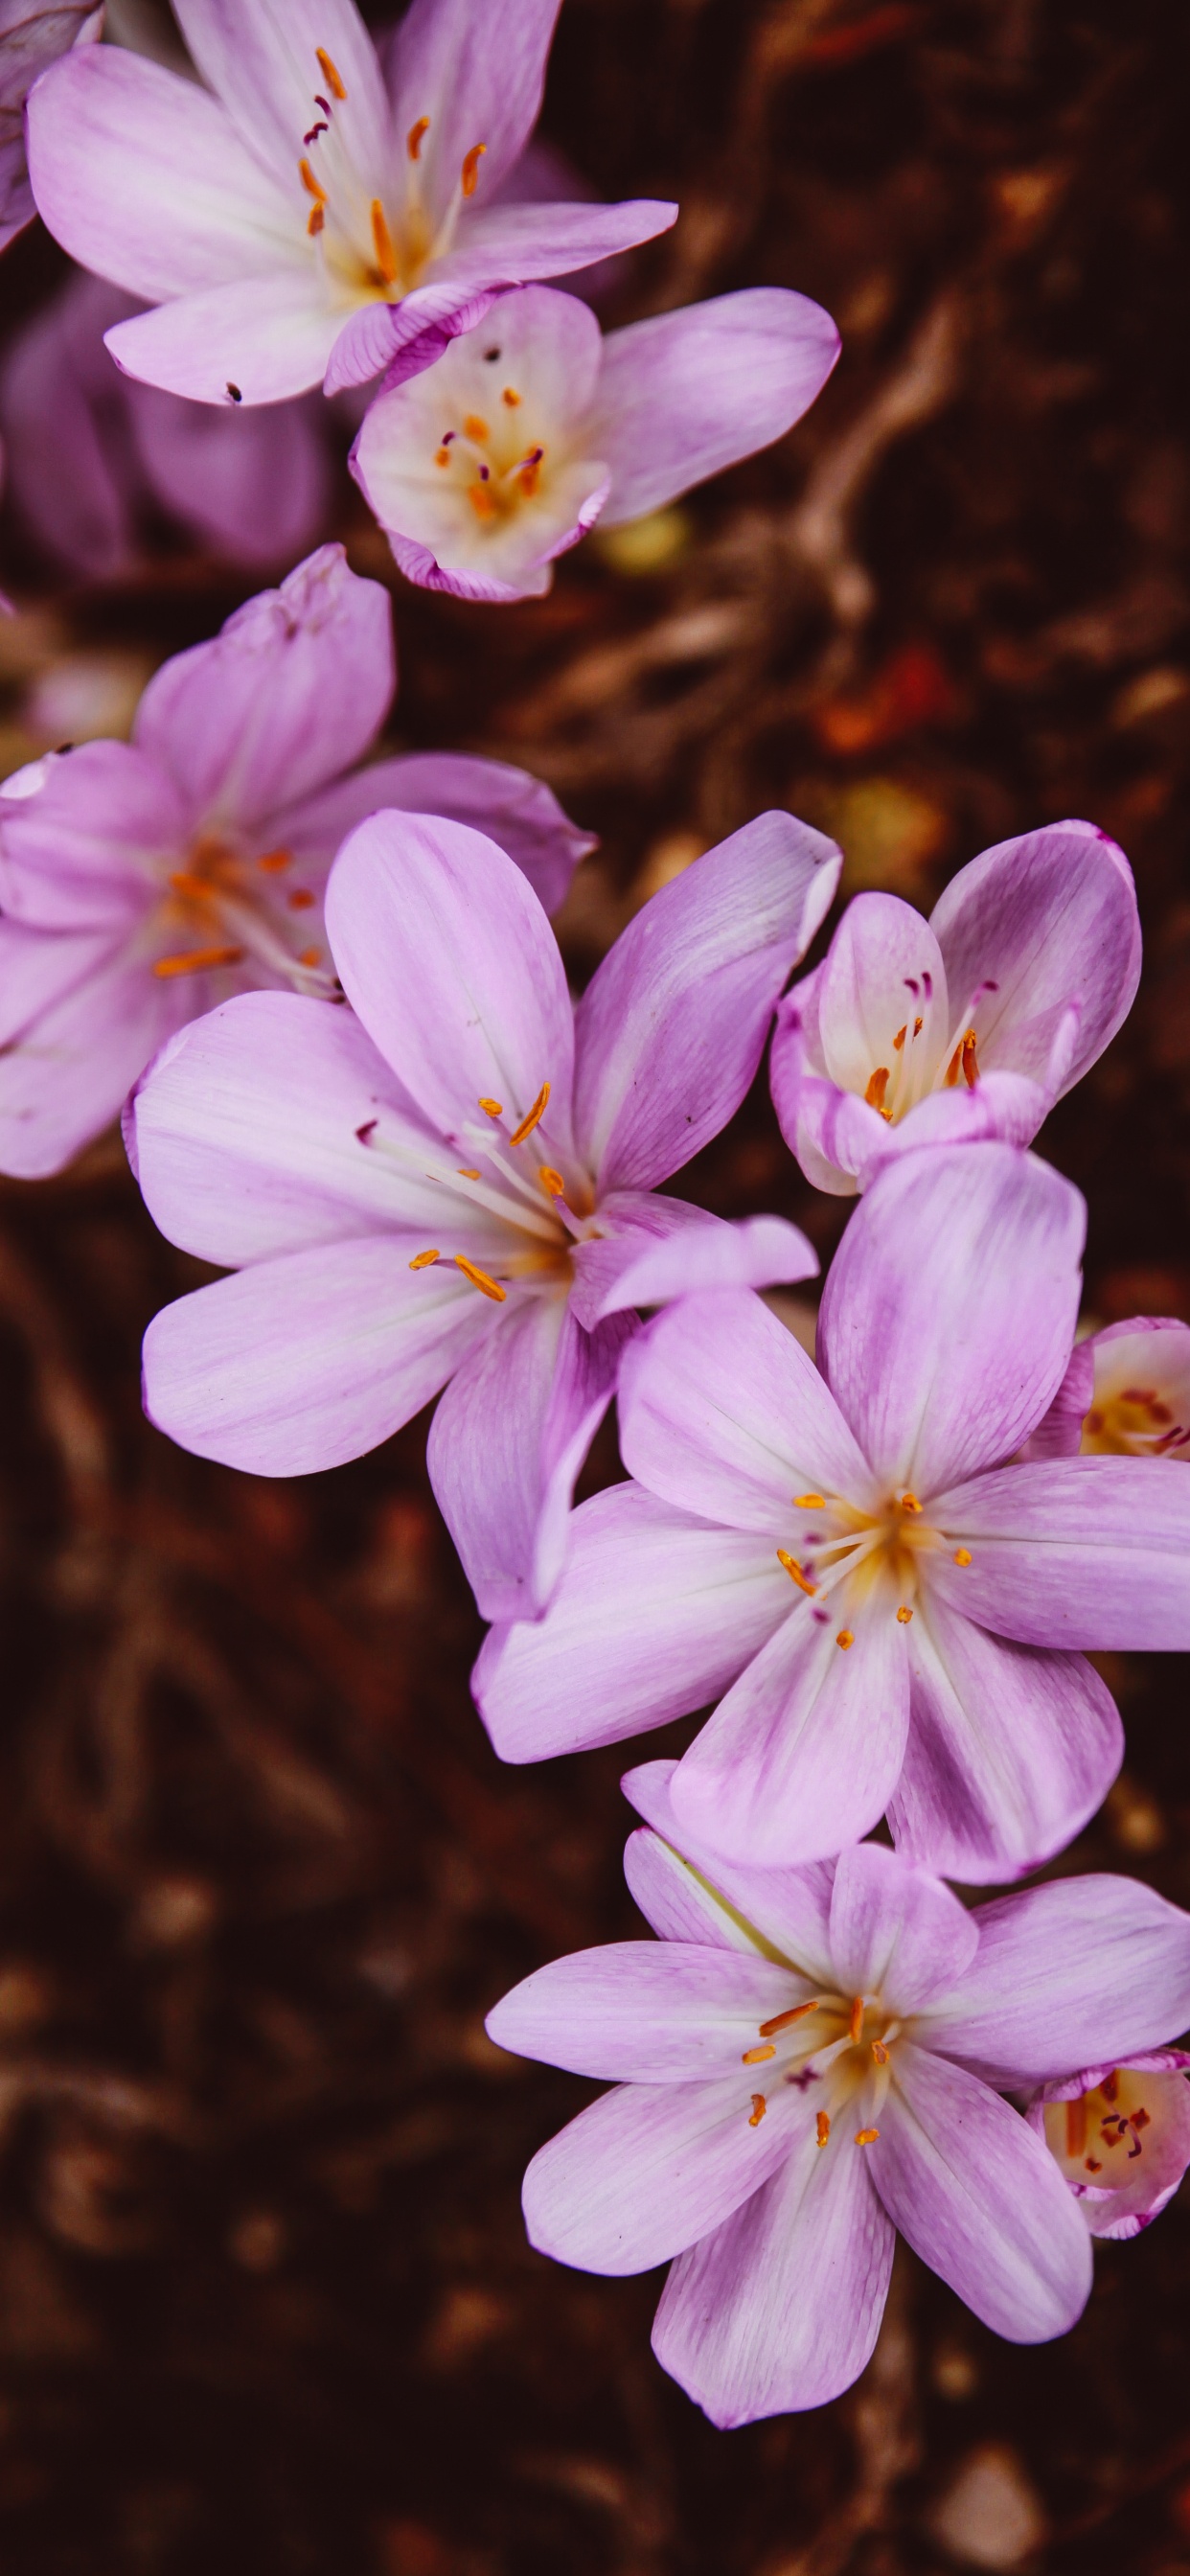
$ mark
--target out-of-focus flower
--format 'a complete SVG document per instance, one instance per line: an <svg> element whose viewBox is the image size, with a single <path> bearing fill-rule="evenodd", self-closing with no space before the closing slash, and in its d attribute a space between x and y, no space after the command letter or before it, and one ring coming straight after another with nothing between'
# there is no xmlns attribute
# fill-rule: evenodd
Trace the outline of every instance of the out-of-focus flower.
<svg viewBox="0 0 1190 2576"><path fill-rule="evenodd" d="M1082 1454L1172 1458L1190 1461L1190 1327L1175 1318L1140 1316L1118 1322L1078 1343L1053 1404L1028 1443L1026 1455L1033 1458Z"/></svg>
<svg viewBox="0 0 1190 2576"><path fill-rule="evenodd" d="M553 561L600 519L605 527L635 520L784 434L814 401L838 356L838 331L821 306L780 287L747 290L637 323L604 339L587 304L549 288L532 286L498 300L479 327L458 338L431 373L381 392L366 416L353 452L353 467L407 577L426 586L492 602L540 595L550 587Z"/></svg>
<svg viewBox="0 0 1190 2576"><path fill-rule="evenodd" d="M317 540L329 500L330 459L318 397L248 412L197 406L121 375L103 344L104 330L139 309L135 300L102 280L78 273L16 338L0 363L0 426L7 444L10 493L29 531L47 552L92 579L111 578L139 562L145 509L155 509L225 557L253 568L290 564Z"/></svg>
<svg viewBox="0 0 1190 2576"><path fill-rule="evenodd" d="M701 1280L773 1282L811 1276L817 1259L799 1230L771 1216L732 1226L657 1190L733 1115L757 1069L780 988L831 902L840 860L834 846L782 813L763 816L704 857L640 911L607 956L576 1009L552 932L527 882L492 843L456 825L379 814L340 851L327 892L327 924L335 965L355 1013L258 995L230 1005L184 1036L140 1085L131 1114L139 1179L150 1211L168 1237L239 1273L164 1309L145 1338L145 1391L150 1418L186 1447L261 1475L326 1469L376 1446L446 1386L429 1437L430 1478L482 1609L501 1618L535 1616L549 1597L563 1560L573 1483L643 1305L658 1304Z"/></svg>
<svg viewBox="0 0 1190 2576"><path fill-rule="evenodd" d="M1067 1365L1076 1318L1085 1209L1077 1191L1045 1164L995 1142L901 1159L884 1171L851 1220L824 1286L815 1366L757 1296L692 1296L653 1322L625 1358L619 1395L620 1450L634 1479L580 1506L559 1591L541 1626L491 1634L476 1665L475 1692L498 1753L518 1762L618 1739L720 1700L675 1773L673 1797L683 1828L730 1855L772 1865L824 1856L869 1830L884 1812L907 1857L970 1882L1008 1879L1059 1850L1099 1804L1119 1766L1123 1737L1110 1693L1079 1649L1190 1646L1190 1480L1171 1462L1104 1457L1009 1463L1048 1406Z"/></svg>
<svg viewBox="0 0 1190 2576"><path fill-rule="evenodd" d="M825 2403L851 2384L870 2356L882 2315L897 2230L993 2331L1024 2344L1062 2334L1079 2315L1091 2284L1091 2243L1042 2139L1002 2094L1050 2075L1096 2031L1097 2054L1141 2050L1190 2014L1190 1918L1142 1885L1110 1875L1063 1880L966 1912L946 1886L872 1844L801 1871L725 1865L691 1838L671 1805L673 1765L658 1762L628 1775L623 1787L651 1828L630 1838L624 1866L636 1902L661 1938L585 1951L540 1969L497 2005L486 2025L499 2046L617 2084L533 2158L523 2186L528 2235L538 2250L595 2273L631 2274L676 2256L657 2311L652 2344L659 2360L719 2426Z"/></svg>
<svg viewBox="0 0 1190 2576"><path fill-rule="evenodd" d="M325 380L328 391L366 381L388 366L411 374L435 360L454 334L478 321L500 289L587 266L669 227L677 207L649 199L610 206L491 202L525 146L538 113L557 0L416 0L385 49L388 80L352 0L175 0L176 14L206 89L114 47L54 67L29 98L29 162L39 212L72 256L157 308L116 326L107 343L127 372L200 402L275 402Z"/></svg>
<svg viewBox="0 0 1190 2576"><path fill-rule="evenodd" d="M892 894L862 892L848 907L824 962L783 1003L772 1049L772 1093L785 1138L814 1186L840 1195L864 1188L887 1160L919 1146L996 1137L1028 1144L1053 1105L1095 1062L1127 1015L1140 977L1141 937L1131 870L1121 851L1091 824L1075 821L1046 827L983 852L951 881L928 920Z"/></svg>
<svg viewBox="0 0 1190 2576"><path fill-rule="evenodd" d="M1162 2047L1117 2063L1100 2064L1041 2087L1029 2106L1029 2121L1047 2144L1076 2199L1092 2235L1130 2239L1147 2227L1171 2199L1190 2163L1190 2052ZM1182 2028L1186 2015L1172 2015L1169 2027Z"/></svg>
<svg viewBox="0 0 1190 2576"><path fill-rule="evenodd" d="M544 785L503 764L451 754L414 755L355 770L383 723L395 686L390 604L384 588L351 574L341 547L329 546L235 613L218 637L167 662L144 691L129 743L99 740L30 764L0 786L0 1146L0 1169L27 1178L54 1172L110 1121L151 1056L174 1031L225 995L261 985L326 996L337 990L321 916L324 884L338 844L364 815L388 805L481 819L554 905L591 840L574 829Z"/></svg>
<svg viewBox="0 0 1190 2576"><path fill-rule="evenodd" d="M92 0L0 0L0 251L33 220L36 212L27 169L23 115L26 96L34 80L58 57L76 45L92 44L102 32L103 8Z"/></svg>

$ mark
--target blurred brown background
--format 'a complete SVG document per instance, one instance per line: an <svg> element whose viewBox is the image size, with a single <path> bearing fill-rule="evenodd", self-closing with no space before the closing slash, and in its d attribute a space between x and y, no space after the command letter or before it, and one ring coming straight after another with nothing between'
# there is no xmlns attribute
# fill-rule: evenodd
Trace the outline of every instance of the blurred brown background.
<svg viewBox="0 0 1190 2576"><path fill-rule="evenodd" d="M136 1351L148 1315L203 1274L154 1237L113 1139L57 1184L0 1184L0 1573L5 1682L0 1742L0 2565L9 2576L674 2576L908 2576L962 2565L1190 2576L1190 2444L1185 2407L1190 2208L1185 2194L1141 2241L1099 2249L1093 2302L1068 2341L1024 2353L998 2343L908 2258L865 2381L825 2412L720 2436L659 2373L647 2348L657 2281L606 2283L554 2268L525 2249L517 2199L522 2165L588 2088L500 2056L481 2017L512 1980L555 1951L640 1930L619 1875L627 1817L614 1752L512 1773L491 1758L466 1688L480 1630L425 1483L422 1425L355 1467L309 1483L256 1484L177 1454L140 1418ZM1091 1201L1088 1303L1101 1320L1144 1309L1190 1315L1190 887L1184 850L1190 659L1186 147L1190 24L1173 0L565 0L545 128L600 193L679 195L679 229L620 272L606 320L762 281L808 289L839 317L845 356L823 399L792 437L652 524L567 557L549 601L492 611L405 588L344 476L333 522L357 569L391 581L403 674L393 742L483 749L538 769L604 843L577 881L562 928L580 979L646 893L768 802L792 805L844 841L848 890L878 884L928 905L949 871L993 839L1062 814L1090 815L1122 840L1139 873L1149 963L1133 1020L1042 1141ZM153 663L212 629L258 581L160 542L118 588L65 588L38 563L10 512L0 562L22 613L0 628L0 767L65 734L120 729ZM1128 1868L1190 1904L1190 1771L1183 1676L1171 1659L1109 1659L1130 1734L1127 1776L1063 1868ZM783 1209L829 1254L844 1209L804 1188L761 1094L682 1185L726 1213ZM36 229L3 264L9 325L50 292L65 263ZM586 1482L618 1472L609 1433Z"/></svg>

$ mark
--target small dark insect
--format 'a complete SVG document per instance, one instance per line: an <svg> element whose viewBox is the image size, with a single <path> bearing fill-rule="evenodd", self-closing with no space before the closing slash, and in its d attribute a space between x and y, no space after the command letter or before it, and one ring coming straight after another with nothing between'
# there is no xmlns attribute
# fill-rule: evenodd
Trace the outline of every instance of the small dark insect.
<svg viewBox="0 0 1190 2576"><path fill-rule="evenodd" d="M484 351L484 358L486 363L495 363L499 361L502 351L497 345Z"/></svg>
<svg viewBox="0 0 1190 2576"><path fill-rule="evenodd" d="M241 389L229 379L225 388L232 403L238 404L242 402L243 398Z"/></svg>

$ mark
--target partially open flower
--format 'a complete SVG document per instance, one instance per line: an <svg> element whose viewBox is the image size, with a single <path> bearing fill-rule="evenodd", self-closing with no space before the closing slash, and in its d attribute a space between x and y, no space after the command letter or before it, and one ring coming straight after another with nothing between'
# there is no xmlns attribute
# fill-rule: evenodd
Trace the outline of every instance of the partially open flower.
<svg viewBox="0 0 1190 2576"><path fill-rule="evenodd" d="M1172 2198L1190 2162L1190 2052L1165 2047L1116 2063L1089 2067L1074 2076L1042 2085L1029 2107L1030 2124L1043 2136L1077 2200L1091 2234L1118 2239L1133 2237L1147 2227Z"/></svg>
<svg viewBox="0 0 1190 2576"><path fill-rule="evenodd" d="M1079 1454L1174 1458L1190 1463L1190 1327L1175 1318L1134 1317L1112 1325L1078 1343L1053 1403L1023 1453L1031 1459Z"/></svg>
<svg viewBox="0 0 1190 2576"><path fill-rule="evenodd" d="M776 288L748 290L644 321L603 338L591 310L575 297L533 285L497 300L479 328L458 339L429 375L381 392L365 418L353 455L354 470L406 576L422 585L492 602L540 595L550 587L553 562L595 524L614 526L644 515L784 434L814 401L838 357L839 333L824 310L797 292Z"/></svg>

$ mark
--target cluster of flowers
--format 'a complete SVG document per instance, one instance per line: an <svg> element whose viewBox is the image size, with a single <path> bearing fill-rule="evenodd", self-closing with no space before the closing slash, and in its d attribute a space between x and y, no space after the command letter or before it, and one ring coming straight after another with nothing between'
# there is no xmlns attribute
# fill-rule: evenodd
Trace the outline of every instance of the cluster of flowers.
<svg viewBox="0 0 1190 2576"><path fill-rule="evenodd" d="M541 783L494 762L438 754L363 763L395 688L388 598L328 546L154 678L129 743L95 743L23 769L0 790L0 1165L28 1176L55 1170L119 1110L145 1203L167 1237L230 1274L158 1315L144 1345L148 1414L184 1447L260 1475L320 1471L371 1449L437 1395L428 1471L489 1631L473 1687L497 1752L515 1762L616 1740L712 1705L683 1759L629 1773L628 1884L657 1935L546 1966L495 2008L488 2027L505 2047L616 2083L530 2166L524 2200L532 2241L563 2260L615 2274L676 2257L654 2329L658 2357L720 2424L823 2402L850 2384L873 2348L897 2229L992 2327L1021 2342L1067 2329L1089 2293L1092 2234L1135 2234L1170 2197L1190 2156L1189 2058L1167 2044L1190 2021L1190 1917L1126 1878L1058 1878L969 1910L948 1887L1017 1881L1059 1853L1098 1807L1121 1761L1120 1719L1089 1651L1190 1646L1190 1329L1148 1316L1077 1338L1084 1202L1029 1146L1052 1106L1100 1057L1135 997L1141 941L1128 862L1088 823L1055 824L989 850L955 877L930 918L878 893L852 901L820 966L785 993L836 894L841 854L788 813L755 819L643 906L575 1004L549 922L588 843ZM380 61L348 0L175 0L201 83L88 42L60 9L62 54L28 99L33 191L58 238L148 305L107 334L119 366L190 402L260 403L386 374L357 442L356 468L410 577L492 601L545 589L554 557L598 515L631 517L781 433L815 395L838 345L827 316L783 290L738 295L602 338L586 303L536 283L659 231L673 207L543 205L508 186L535 118L557 0L416 0ZM731 1120L772 1036L771 1086L783 1134L812 1184L860 1199L824 1285L815 1362L759 1292L816 1272L806 1237L774 1215L730 1225L661 1187ZM575 1478L614 1395L628 1480L574 1509Z"/></svg>

